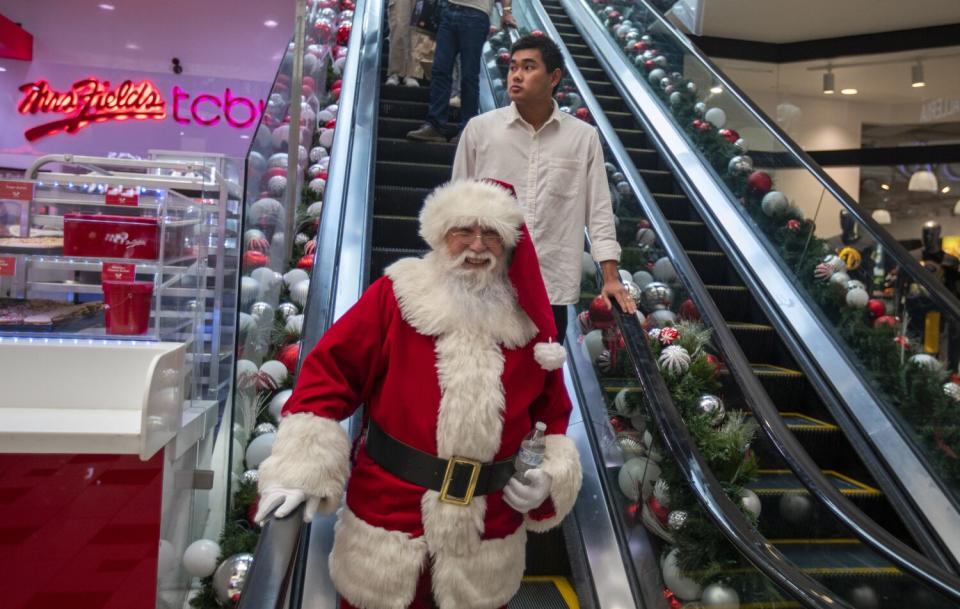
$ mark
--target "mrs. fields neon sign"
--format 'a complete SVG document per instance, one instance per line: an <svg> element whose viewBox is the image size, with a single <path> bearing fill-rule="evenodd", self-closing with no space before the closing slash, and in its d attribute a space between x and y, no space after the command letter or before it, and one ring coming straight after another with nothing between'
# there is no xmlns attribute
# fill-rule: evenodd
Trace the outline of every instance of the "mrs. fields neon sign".
<svg viewBox="0 0 960 609"><path fill-rule="evenodd" d="M112 89L109 81L91 77L76 81L68 91L57 91L45 80L22 84L19 89L23 94L16 109L23 115L62 115L62 117L25 130L25 139L32 141L61 132L73 134L94 123L133 120L162 120L168 117L166 101L157 86L149 80L135 82L128 79ZM252 126L264 109L264 101L256 103L246 97L234 96L230 88L226 88L222 97L205 93L193 97L177 85L172 90L172 117L178 124L196 123L203 126L214 126L222 121L234 128L243 129Z"/></svg>

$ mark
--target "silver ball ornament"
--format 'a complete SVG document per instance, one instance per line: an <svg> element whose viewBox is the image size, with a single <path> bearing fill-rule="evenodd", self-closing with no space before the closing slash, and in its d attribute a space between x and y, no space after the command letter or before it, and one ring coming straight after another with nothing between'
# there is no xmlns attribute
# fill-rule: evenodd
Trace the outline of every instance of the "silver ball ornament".
<svg viewBox="0 0 960 609"><path fill-rule="evenodd" d="M641 289L641 307L647 311L652 311L669 308L673 300L673 290L665 283L655 281L649 283Z"/></svg>
<svg viewBox="0 0 960 609"><path fill-rule="evenodd" d="M241 476L242 482L249 483L257 483L259 476L259 471L255 469L245 470Z"/></svg>
<svg viewBox="0 0 960 609"><path fill-rule="evenodd" d="M705 113L707 108L705 102L697 102L694 106L694 111L697 115L701 116Z"/></svg>
<svg viewBox="0 0 960 609"><path fill-rule="evenodd" d="M720 424L723 420L726 414L723 402L719 397L711 394L702 394L699 398L697 404L697 411L700 413L709 417L711 425L715 426Z"/></svg>
<svg viewBox="0 0 960 609"><path fill-rule="evenodd" d="M268 422L264 422L255 426L252 436L255 437L268 433L277 433L277 427L272 423Z"/></svg>
<svg viewBox="0 0 960 609"><path fill-rule="evenodd" d="M289 319L292 316L299 314L299 309L293 303L285 302L278 305L277 309L281 314L285 321Z"/></svg>
<svg viewBox="0 0 960 609"><path fill-rule="evenodd" d="M808 494L803 492L799 493L792 492L783 494L779 501L779 508L782 518L791 524L798 525L805 523L812 516L813 510L813 504Z"/></svg>
<svg viewBox="0 0 960 609"><path fill-rule="evenodd" d="M667 523L668 528L673 531L678 531L685 525L688 518L688 512L681 510L674 510L669 513Z"/></svg>
<svg viewBox="0 0 960 609"><path fill-rule="evenodd" d="M749 147L745 139L739 137L734 143L735 148L742 154L743 154L749 151Z"/></svg>
<svg viewBox="0 0 960 609"><path fill-rule="evenodd" d="M240 553L229 557L222 562L213 575L213 587L217 597L221 604L239 601L248 575L253 563L253 555L248 553Z"/></svg>
<svg viewBox="0 0 960 609"><path fill-rule="evenodd" d="M704 609L739 609L740 605L740 601L739 596L733 588L721 583L713 583L704 588L700 603Z"/></svg>
<svg viewBox="0 0 960 609"><path fill-rule="evenodd" d="M737 155L730 159L728 166L728 170L731 174L738 175L745 175L753 171L754 166L751 157L744 155Z"/></svg>
<svg viewBox="0 0 960 609"><path fill-rule="evenodd" d="M675 91L670 94L669 99L670 104L675 106L680 105L683 101L683 97L682 93L678 91Z"/></svg>
<svg viewBox="0 0 960 609"><path fill-rule="evenodd" d="M866 290L865 284L859 280L851 279L844 284L845 289L848 291L856 289Z"/></svg>
<svg viewBox="0 0 960 609"><path fill-rule="evenodd" d="M633 301L639 306L642 295L641 288L631 281L625 282L623 284L626 291Z"/></svg>

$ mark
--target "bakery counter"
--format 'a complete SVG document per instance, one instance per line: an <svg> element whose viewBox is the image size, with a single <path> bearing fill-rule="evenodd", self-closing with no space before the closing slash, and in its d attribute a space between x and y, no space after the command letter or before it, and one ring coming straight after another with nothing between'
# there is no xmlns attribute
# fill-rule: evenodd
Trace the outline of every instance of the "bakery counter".
<svg viewBox="0 0 960 609"><path fill-rule="evenodd" d="M184 384L187 362L187 345L179 343L92 340L80 339L37 339L0 337L0 367L6 380L0 398L0 453L117 454L137 455L142 460L148 460L181 433L186 425L206 425L195 421L207 411L204 406L186 401Z"/></svg>

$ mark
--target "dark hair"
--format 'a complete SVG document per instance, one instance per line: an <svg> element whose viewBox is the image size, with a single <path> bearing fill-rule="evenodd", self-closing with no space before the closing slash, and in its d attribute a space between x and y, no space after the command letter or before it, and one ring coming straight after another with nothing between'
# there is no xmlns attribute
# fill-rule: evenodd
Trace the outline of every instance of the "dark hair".
<svg viewBox="0 0 960 609"><path fill-rule="evenodd" d="M557 69L561 69L561 78L565 72L564 67L563 57L559 48L556 43L545 35L541 34L528 34L518 39L512 46L510 51L511 57L518 51L531 49L540 51L541 57L547 71L550 75Z"/></svg>

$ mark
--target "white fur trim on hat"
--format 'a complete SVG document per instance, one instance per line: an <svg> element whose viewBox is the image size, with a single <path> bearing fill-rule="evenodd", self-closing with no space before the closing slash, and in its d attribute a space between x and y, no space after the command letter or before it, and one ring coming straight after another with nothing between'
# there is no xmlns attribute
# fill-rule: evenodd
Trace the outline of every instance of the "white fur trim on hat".
<svg viewBox="0 0 960 609"><path fill-rule="evenodd" d="M427 197L419 216L421 237L435 250L442 245L447 232L452 228L477 224L484 228L495 230L503 239L506 246L511 248L516 245L519 235L519 227L523 220L523 214L516 200L502 187L486 182L470 180L461 180L448 183L437 188Z"/></svg>
<svg viewBox="0 0 960 609"><path fill-rule="evenodd" d="M534 345L534 357L537 362L544 370L551 371L562 367L566 359L566 351L560 343L552 342L538 343Z"/></svg>

